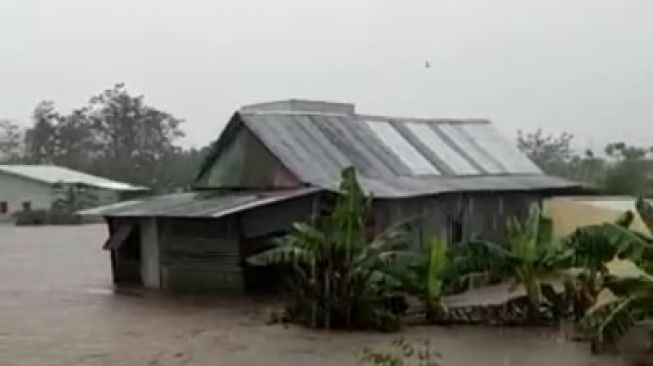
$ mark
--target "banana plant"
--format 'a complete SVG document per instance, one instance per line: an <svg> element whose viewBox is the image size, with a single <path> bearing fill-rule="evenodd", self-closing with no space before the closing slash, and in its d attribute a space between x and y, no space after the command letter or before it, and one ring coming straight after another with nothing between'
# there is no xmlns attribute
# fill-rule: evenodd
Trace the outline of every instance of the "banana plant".
<svg viewBox="0 0 653 366"><path fill-rule="evenodd" d="M385 232L370 238L368 227L370 200L364 197L353 169L349 168L342 171L341 193L331 214L317 218L312 222L295 224L294 230L273 248L248 259L250 263L284 265L290 268L290 291L293 298L289 313L294 320L317 328L393 328L398 326L399 316L387 302L391 292L395 289L397 280L391 275L394 259L401 254L403 244L399 238Z"/></svg>
<svg viewBox="0 0 653 366"><path fill-rule="evenodd" d="M447 242L437 236L433 236L430 241L426 249L426 285L425 298L428 310L430 315L435 316L437 312L442 311L441 301L443 294L444 275L447 269L447 255L448 247Z"/></svg>
<svg viewBox="0 0 653 366"><path fill-rule="evenodd" d="M581 269L575 281L574 290L576 300L574 308L577 319L582 318L594 302L601 300L599 292L602 288L601 284L605 268L604 264L614 258L626 258L646 268L653 258L653 239L641 233L628 229L634 217L632 212L627 212L614 223L604 223L582 227L578 229L564 240L564 245L571 254L569 266Z"/></svg>
<svg viewBox="0 0 653 366"><path fill-rule="evenodd" d="M640 216L651 232L653 234L653 204L641 197L636 201L636 208Z"/></svg>
<svg viewBox="0 0 653 366"><path fill-rule="evenodd" d="M646 272L631 260L615 258L604 264L605 276L604 287L599 294L595 303L587 312L582 324L590 334L592 341L592 349L597 352L609 344L615 343L632 327L637 324L650 324L653 320L653 274Z"/></svg>
<svg viewBox="0 0 653 366"><path fill-rule="evenodd" d="M412 255L407 255L403 256L404 261L395 272L396 278L400 279L400 286L409 294L418 297L424 305L427 319L434 320L446 310L442 305L441 301L445 290L445 284L447 272L450 267L448 252L449 248L447 242L436 235L432 235L424 246L423 252Z"/></svg>

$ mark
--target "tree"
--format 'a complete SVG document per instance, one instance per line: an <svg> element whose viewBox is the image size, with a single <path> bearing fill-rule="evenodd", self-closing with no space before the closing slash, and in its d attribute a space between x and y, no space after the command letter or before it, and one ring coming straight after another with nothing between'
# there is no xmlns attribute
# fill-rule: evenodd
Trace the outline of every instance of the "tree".
<svg viewBox="0 0 653 366"><path fill-rule="evenodd" d="M56 124L53 138L55 149L52 159L53 163L66 166L73 169L82 170L89 170L95 162L95 158L98 156L97 143L95 140L95 134L89 122L87 114L88 112L87 108L75 109L71 114L59 117L57 125Z"/></svg>
<svg viewBox="0 0 653 366"><path fill-rule="evenodd" d="M582 155L572 149L573 135L564 132L558 136L544 134L540 128L534 132L526 134L519 130L517 142L518 148L523 152L547 174L553 175L590 184L609 194L640 195L648 196L653 195L653 164L653 147L644 147L630 146L623 142L610 143L604 148L607 159L596 156L593 151L587 150Z"/></svg>
<svg viewBox="0 0 653 366"><path fill-rule="evenodd" d="M167 191L173 189L187 189L194 180L204 159L208 155L209 149L209 145L200 149L193 148L185 149L177 149L168 153L161 158L155 169L156 183L155 187L161 190Z"/></svg>
<svg viewBox="0 0 653 366"><path fill-rule="evenodd" d="M180 126L183 121L167 113L145 104L143 96L131 96L122 84L117 85L91 98L87 105L74 110L69 114L62 114L56 111L52 101L44 101L38 104L33 113L33 126L26 132L24 140L26 150L23 161L33 164L54 164L64 166L117 180L150 187L162 191L167 191L180 186L186 186L191 182L207 150L192 149L184 150L175 144L176 140L183 135Z"/></svg>
<svg viewBox="0 0 653 366"><path fill-rule="evenodd" d="M146 105L143 96L133 96L128 93L123 84L116 84L113 88L91 98L88 108L88 119L94 134L94 143L98 155L94 170L105 176L147 186L158 186L157 171L164 158L179 151L179 147L175 145L175 141L184 135L180 128L183 120L176 118L170 114Z"/></svg>
<svg viewBox="0 0 653 366"><path fill-rule="evenodd" d="M545 135L541 128L534 132L526 133L522 131L518 131L517 146L523 152L537 165L546 173L565 177L569 175L569 164L575 155L571 145L573 141L573 135L564 132L557 137L551 134Z"/></svg>
<svg viewBox="0 0 653 366"><path fill-rule="evenodd" d="M22 136L19 127L8 120L0 120L0 163L15 163L20 160L22 152Z"/></svg>
<svg viewBox="0 0 653 366"><path fill-rule="evenodd" d="M53 211L62 213L73 214L80 210L97 206L98 197L91 187L81 185L69 184L58 182L53 187L53 192L55 199L51 208Z"/></svg>
<svg viewBox="0 0 653 366"><path fill-rule="evenodd" d="M85 108L75 110L69 115L62 115L56 111L52 102L44 101L38 104L33 115L34 124L32 128L28 129L25 136L26 153L23 161L33 164L51 164L62 165L74 169L85 170L92 165L92 158L96 150L93 143L93 132L87 118Z"/></svg>
<svg viewBox="0 0 653 366"><path fill-rule="evenodd" d="M32 118L34 122L33 127L26 132L25 137L25 158L26 162L33 164L48 164L53 163L53 160L56 155L56 139L55 135L56 127L61 117L55 109L53 101L43 101L38 104L33 113Z"/></svg>
<svg viewBox="0 0 653 366"><path fill-rule="evenodd" d="M628 145L622 142L607 145L605 151L608 156L614 160L607 171L604 186L606 193L613 194L642 195L647 196L653 194L653 162L650 158L653 148L645 148Z"/></svg>

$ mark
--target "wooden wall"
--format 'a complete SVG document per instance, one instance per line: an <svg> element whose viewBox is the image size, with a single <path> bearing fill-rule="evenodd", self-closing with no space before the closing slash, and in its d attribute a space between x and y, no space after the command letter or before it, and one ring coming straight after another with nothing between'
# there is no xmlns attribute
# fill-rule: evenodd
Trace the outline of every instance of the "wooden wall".
<svg viewBox="0 0 653 366"><path fill-rule="evenodd" d="M501 242L504 238L506 221L511 216L523 218L527 215L531 203L541 203L541 198L539 194L521 193L475 193L443 195L434 197L424 197L400 200L377 200L374 205L375 218L379 229L387 227L398 222L405 222L407 227L412 229L415 239L418 244L433 233L452 242L453 237L452 228L455 222L462 226L461 240L482 239Z"/></svg>
<svg viewBox="0 0 653 366"><path fill-rule="evenodd" d="M229 291L239 291L243 290L243 284L238 233L236 219L232 217L223 219L159 219L159 237L161 252L161 264L162 284L164 289L178 292Z"/></svg>

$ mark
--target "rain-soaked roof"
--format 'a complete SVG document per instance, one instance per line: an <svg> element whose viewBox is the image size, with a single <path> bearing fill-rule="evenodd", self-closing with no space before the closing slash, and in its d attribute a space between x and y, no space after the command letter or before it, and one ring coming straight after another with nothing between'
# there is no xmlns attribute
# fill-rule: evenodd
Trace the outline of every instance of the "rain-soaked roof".
<svg viewBox="0 0 653 366"><path fill-rule="evenodd" d="M109 216L217 217L302 195L326 190L338 191L342 169L352 166L356 167L361 185L366 192L378 198L403 198L454 192L481 191L543 191L580 188L578 184L545 175L507 139L497 132L488 120L470 119L463 120L400 118L359 115L352 104L292 100L243 107L235 115L214 147L199 176L214 163L223 146L233 140L234 134L243 125L303 184L312 188L255 192L244 190L225 193L196 192L170 195L123 203L84 212Z"/></svg>
<svg viewBox="0 0 653 366"><path fill-rule="evenodd" d="M360 175L363 188L377 197L395 198L458 191L534 190L576 188L579 184L544 175L538 167L516 148L514 143L500 134L489 121L478 119L425 119L371 116L355 114L338 103L333 110L327 108L325 112L316 112L313 103L310 110L278 111L266 104L264 109L246 107L235 116L247 126L280 161L304 183L333 190L338 187L341 169L353 165Z"/></svg>
<svg viewBox="0 0 653 366"><path fill-rule="evenodd" d="M85 210L78 213L84 215L100 215L112 217L164 217L187 218L218 218L257 207L263 206L286 200L316 193L322 190L318 188L301 188L292 190L281 190L250 192L243 191L235 192L200 191L156 196L121 202L111 205Z"/></svg>
<svg viewBox="0 0 653 366"><path fill-rule="evenodd" d="M0 171L49 184L61 183L72 184L81 184L105 189L121 191L129 191L146 190L147 188L116 181L84 173L63 167L52 165L0 165Z"/></svg>

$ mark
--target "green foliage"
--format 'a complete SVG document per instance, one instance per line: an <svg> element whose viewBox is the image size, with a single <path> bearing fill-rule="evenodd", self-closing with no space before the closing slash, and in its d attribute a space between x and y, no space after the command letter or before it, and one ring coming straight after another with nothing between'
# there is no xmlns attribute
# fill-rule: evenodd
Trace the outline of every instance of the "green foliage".
<svg viewBox="0 0 653 366"><path fill-rule="evenodd" d="M474 287L478 287L491 282L495 282L501 279L500 275L509 271L510 262L509 260L510 254L503 245L485 241L473 241L460 245L452 247L450 251L450 260L451 262L447 276L449 292L459 292Z"/></svg>
<svg viewBox="0 0 653 366"><path fill-rule="evenodd" d="M616 257L629 258L639 263L645 260L653 259L653 239L642 234L629 229L627 225L629 220L619 220L619 223L606 223L581 227L565 239L565 247L572 253L570 266L585 269L587 278L592 284L592 290L595 294L598 290L596 283L604 263Z"/></svg>
<svg viewBox="0 0 653 366"><path fill-rule="evenodd" d="M540 129L534 132L527 133L519 132L517 140L517 147L524 153L547 174L587 183L609 194L643 195L648 196L653 195L653 177L649 174L653 167L653 148L632 146L620 142L608 144L604 149L607 157L599 157L590 150L580 153L573 149L573 136L564 132L558 136L546 135Z"/></svg>
<svg viewBox="0 0 653 366"><path fill-rule="evenodd" d="M605 264L605 280L604 289L600 292L594 305L587 312L582 324L590 332L592 339L592 346L594 350L600 350L608 344L612 344L625 334L633 325L653 320L653 275L645 271L630 260L616 258Z"/></svg>
<svg viewBox="0 0 653 366"><path fill-rule="evenodd" d="M636 201L636 208L640 216L651 232L653 233L653 204L641 197Z"/></svg>
<svg viewBox="0 0 653 366"><path fill-rule="evenodd" d="M565 132L558 136L550 135L545 135L541 128L533 132L525 133L522 131L518 131L517 146L524 153L541 168L550 174L563 176L569 174L569 166L574 154L572 146L573 136Z"/></svg>
<svg viewBox="0 0 653 366"><path fill-rule="evenodd" d="M446 242L435 235L428 244L427 249L427 258L425 271L426 277L426 290L425 292L427 305L430 312L437 312L441 306L440 303L443 292L443 277L447 268L447 251L448 247Z"/></svg>
<svg viewBox="0 0 653 366"><path fill-rule="evenodd" d="M509 219L506 226L506 245L504 246L488 242L473 242L460 248L454 252L453 264L455 276L459 278L484 278L487 282L510 281L516 286L520 285L524 287L532 306L538 306L546 301L542 293L542 287L548 285L559 287L565 276L565 264L569 255L557 241L553 240L551 222L547 219L542 217L538 205L532 205L529 216L522 222L513 217Z"/></svg>
<svg viewBox="0 0 653 366"><path fill-rule="evenodd" d="M601 293L604 269L604 264L616 257L629 258L639 263L653 258L653 252L652 239L628 228L633 219L632 213L627 213L615 223L606 223L582 227L578 229L564 240L565 250L570 254L568 266L576 269L576 276L572 289L574 300L574 312L577 319L582 318L587 311L597 300Z"/></svg>
<svg viewBox="0 0 653 366"><path fill-rule="evenodd" d="M29 226L52 225L75 225L80 224L83 222L80 216L73 213L48 210L31 210L27 211L22 211L15 214L15 226Z"/></svg>
<svg viewBox="0 0 653 366"><path fill-rule="evenodd" d="M397 288L398 280L392 275L397 257L402 253L400 241L388 234L371 238L368 233L368 216L370 212L370 201L365 198L357 182L353 168L347 168L342 173L341 193L331 214L316 219L314 223L297 223L293 232L282 240L277 247L249 258L251 263L285 265L290 268L292 285L290 289L293 302L289 310L291 319L316 328L358 328L393 329L399 326L399 314L392 306L392 290Z"/></svg>
<svg viewBox="0 0 653 366"><path fill-rule="evenodd" d="M545 135L543 130L539 129L533 132L525 133L519 130L517 140L517 147L524 153L547 174L587 183L592 185L601 186L605 178L607 162L603 159L596 157L592 151L588 150L581 154L575 151L572 145L574 136L568 133L564 132L557 136L551 134Z"/></svg>
<svg viewBox="0 0 653 366"><path fill-rule="evenodd" d="M649 195L653 194L653 177L649 174L653 169L653 161L645 155L639 155L631 153L622 153L616 158L614 163L608 167L604 184L604 191L608 194L614 194L619 195L623 194L630 195ZM626 149L638 149L633 147L626 147Z"/></svg>
<svg viewBox="0 0 653 366"><path fill-rule="evenodd" d="M11 163L15 163L20 161L22 138L20 128L15 124L7 120L0 120L0 163L4 164Z"/></svg>
<svg viewBox="0 0 653 366"><path fill-rule="evenodd" d="M447 274L450 268L449 249L448 243L434 234L426 244L423 252L413 256L403 256L411 262L395 267L394 276L400 280L401 289L409 294L416 296L423 301L426 310L427 318L432 319L439 314L447 310L442 307L441 301L445 291L445 284Z"/></svg>
<svg viewBox="0 0 653 366"><path fill-rule="evenodd" d="M24 140L25 152L14 161L32 164L55 164L121 181L153 188L157 191L166 191L189 185L208 149L181 149L176 143L183 134L181 127L183 120L146 104L143 96L132 96L122 84L117 85L91 98L87 104L67 114L58 113L52 101L41 102L35 109L33 115L33 126L25 132Z"/></svg>
<svg viewBox="0 0 653 366"><path fill-rule="evenodd" d="M80 210L97 206L98 200L97 196L90 187L78 185L58 183L53 186L53 191L55 198L51 209L56 212L65 213L74 213Z"/></svg>
<svg viewBox="0 0 653 366"><path fill-rule="evenodd" d="M419 344L413 344L401 338L393 341L391 349L386 351L376 351L369 348L364 348L360 360L361 365L382 366L439 366L442 357L440 353L431 349L431 345L429 339Z"/></svg>

